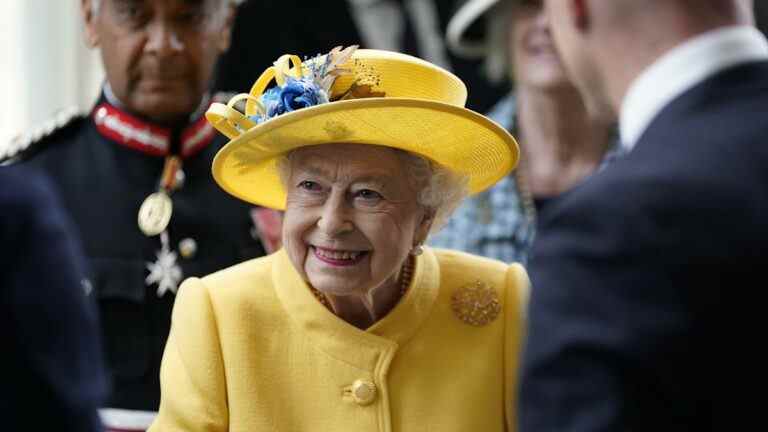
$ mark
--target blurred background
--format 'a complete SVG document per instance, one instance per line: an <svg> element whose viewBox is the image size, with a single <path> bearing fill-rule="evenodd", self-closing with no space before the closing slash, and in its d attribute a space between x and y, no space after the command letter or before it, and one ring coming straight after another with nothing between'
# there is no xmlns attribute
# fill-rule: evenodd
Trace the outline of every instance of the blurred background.
<svg viewBox="0 0 768 432"><path fill-rule="evenodd" d="M231 50L221 60L215 82L216 90L246 92L261 72L280 55L288 52L308 56L325 52L336 45L359 44L363 47L392 49L414 54L450 69L467 82L470 92L469 107L483 113L506 93L505 84L490 84L482 72L482 62L458 59L446 50L443 37L448 20L464 0L325 0L317 3L304 0L247 0L240 5ZM60 111L75 106L88 111L99 92L103 74L96 52L85 47L79 6L81 0L3 0L0 4L0 49L3 55L0 71L0 91L5 96L0 108L0 148L15 136L43 123ZM755 4L760 29L768 28L768 1L756 0Z"/></svg>
<svg viewBox="0 0 768 432"><path fill-rule="evenodd" d="M0 145L5 145L14 135L21 133L53 116L57 111L75 105L85 109L91 105L98 94L103 76L100 63L95 53L88 50L84 42L78 0L5 0L0 2L0 52L3 56L0 71L0 92L4 100L0 108Z"/></svg>

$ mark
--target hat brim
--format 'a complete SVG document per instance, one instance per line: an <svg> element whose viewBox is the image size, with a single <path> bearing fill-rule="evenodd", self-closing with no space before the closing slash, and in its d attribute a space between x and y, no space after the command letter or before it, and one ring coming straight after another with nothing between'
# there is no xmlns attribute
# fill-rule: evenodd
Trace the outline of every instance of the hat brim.
<svg viewBox="0 0 768 432"><path fill-rule="evenodd" d="M213 163L213 175L218 184L228 193L250 203L280 210L284 209L286 196L277 168L277 162L282 155L299 147L336 143L350 143L391 147L421 155L469 179L468 190L473 194L486 189L508 174L517 164L519 150L515 139L501 126L480 114L462 107L428 100L405 98L369 98L334 102L293 111L267 121L245 132L231 141L218 152Z"/></svg>

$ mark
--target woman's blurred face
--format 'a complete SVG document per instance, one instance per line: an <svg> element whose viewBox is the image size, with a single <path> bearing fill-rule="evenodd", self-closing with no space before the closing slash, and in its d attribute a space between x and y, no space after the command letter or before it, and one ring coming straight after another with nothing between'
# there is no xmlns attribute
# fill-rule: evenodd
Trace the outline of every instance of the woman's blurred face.
<svg viewBox="0 0 768 432"><path fill-rule="evenodd" d="M516 85L532 86L544 89L555 88L570 84L551 35L548 20L544 12L542 0L509 0L509 15L510 23L509 46L514 78Z"/></svg>
<svg viewBox="0 0 768 432"><path fill-rule="evenodd" d="M308 283L321 292L336 296L363 295L378 287L390 284L395 287L399 270L413 247L425 239L429 226L425 211L417 202L417 192L409 182L406 167L396 152L390 148L366 145L330 144L304 148L294 151L290 158L290 172L286 186L287 200L283 231L284 246L294 266Z"/></svg>

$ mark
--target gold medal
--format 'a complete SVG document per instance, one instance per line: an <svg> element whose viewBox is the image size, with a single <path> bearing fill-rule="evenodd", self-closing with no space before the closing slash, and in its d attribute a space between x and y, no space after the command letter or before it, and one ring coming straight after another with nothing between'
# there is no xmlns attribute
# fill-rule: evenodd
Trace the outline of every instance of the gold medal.
<svg viewBox="0 0 768 432"><path fill-rule="evenodd" d="M138 215L138 226L145 235L150 236L154 236L160 234L167 228L171 218L173 207L172 202L168 194L163 191L159 191L148 196L141 205Z"/></svg>

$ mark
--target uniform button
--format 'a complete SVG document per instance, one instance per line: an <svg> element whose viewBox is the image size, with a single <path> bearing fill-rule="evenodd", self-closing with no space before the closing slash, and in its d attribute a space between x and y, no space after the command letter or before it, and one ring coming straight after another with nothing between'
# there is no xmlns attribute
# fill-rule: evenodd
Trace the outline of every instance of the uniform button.
<svg viewBox="0 0 768 432"><path fill-rule="evenodd" d="M100 124L104 122L108 114L108 110L104 107L100 107L97 111L95 117L95 123Z"/></svg>
<svg viewBox="0 0 768 432"><path fill-rule="evenodd" d="M195 240L191 238L186 238L179 242L179 251L182 257L186 259L189 259L194 257L197 251L197 244Z"/></svg>
<svg viewBox="0 0 768 432"><path fill-rule="evenodd" d="M90 296L93 290L93 288L92 284L90 280L86 278L82 278L84 279L81 279L81 285L85 295Z"/></svg>
<svg viewBox="0 0 768 432"><path fill-rule="evenodd" d="M375 400L377 391L375 384L373 382L366 380L356 380L352 386L352 396L355 402L359 405L363 406L371 404Z"/></svg>
<svg viewBox="0 0 768 432"><path fill-rule="evenodd" d="M181 169L178 169L175 174L175 179L174 188L172 189L176 190L180 189L184 186L186 178L185 172Z"/></svg>

